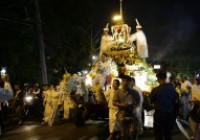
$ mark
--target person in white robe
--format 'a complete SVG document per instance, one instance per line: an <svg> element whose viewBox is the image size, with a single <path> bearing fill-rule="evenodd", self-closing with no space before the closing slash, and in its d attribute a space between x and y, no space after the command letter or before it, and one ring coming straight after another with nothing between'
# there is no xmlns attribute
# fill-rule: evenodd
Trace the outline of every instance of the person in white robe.
<svg viewBox="0 0 200 140"><path fill-rule="evenodd" d="M113 88L105 92L105 97L106 95L109 109L109 131L110 135L107 140L109 140L113 139L113 133L117 131L119 128L119 123L117 121L116 116L118 112L118 107L117 107L113 105L113 101L114 95L117 90L119 90L120 83L119 80L115 79L113 82L112 87Z"/></svg>
<svg viewBox="0 0 200 140"><path fill-rule="evenodd" d="M100 52L99 56L100 56L105 52L106 52L109 46L112 42L113 40L111 35L109 35L109 28L107 27L103 29L103 34L101 39L100 48ZM108 27L108 24L107 25Z"/></svg>
<svg viewBox="0 0 200 140"><path fill-rule="evenodd" d="M131 42L136 41L136 45L137 51L138 56L140 57L145 61L147 57L148 59L149 54L148 53L148 46L146 37L143 31L142 32L142 27L136 19L137 24L136 27L136 33L135 33L130 36L130 40Z"/></svg>

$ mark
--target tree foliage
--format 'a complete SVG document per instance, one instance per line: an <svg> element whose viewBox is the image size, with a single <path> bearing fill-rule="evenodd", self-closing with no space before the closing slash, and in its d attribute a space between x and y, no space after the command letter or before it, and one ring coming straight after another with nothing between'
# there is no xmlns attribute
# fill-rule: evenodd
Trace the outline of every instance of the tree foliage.
<svg viewBox="0 0 200 140"><path fill-rule="evenodd" d="M94 1L90 0L65 0L55 1L51 0L45 1L40 1L40 11L42 23L41 22L45 48L47 70L49 81L49 83L57 83L66 68L71 73L84 69L88 66L90 51L90 30L92 22ZM9 72L11 81L20 83L25 82L37 82L41 83L41 71L39 53L39 49L36 44L36 40L35 17L35 13L34 0L18 0L14 1L10 0L0 1L0 47L1 51L0 53L1 57L0 66L6 66Z"/></svg>

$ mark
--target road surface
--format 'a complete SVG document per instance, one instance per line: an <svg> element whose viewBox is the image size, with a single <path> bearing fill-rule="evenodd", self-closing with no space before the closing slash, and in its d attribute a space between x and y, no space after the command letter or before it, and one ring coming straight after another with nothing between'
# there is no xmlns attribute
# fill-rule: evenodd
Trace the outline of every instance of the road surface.
<svg viewBox="0 0 200 140"><path fill-rule="evenodd" d="M59 124L56 125L52 127L48 127L47 125L43 125L42 126L40 122L32 121L26 122L22 125L16 125L18 124L7 126L6 131L4 137L0 139L3 140L105 140L108 136L108 123L105 121L96 121L88 120L85 125L81 127L78 127L71 122L66 122ZM150 129L144 131L144 134L139 137L139 140L153 140L154 138L153 131L154 130ZM175 129L173 135L173 139L176 140L186 140L186 139L180 131L176 128Z"/></svg>

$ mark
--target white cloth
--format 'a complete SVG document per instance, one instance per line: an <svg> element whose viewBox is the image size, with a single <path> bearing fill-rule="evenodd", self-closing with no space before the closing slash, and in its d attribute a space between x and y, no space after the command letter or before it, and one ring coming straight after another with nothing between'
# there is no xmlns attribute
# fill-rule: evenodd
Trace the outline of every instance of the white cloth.
<svg viewBox="0 0 200 140"><path fill-rule="evenodd" d="M186 80L182 83L181 84L181 91L184 92L189 93L189 89L187 88L192 88L192 83L190 81Z"/></svg>
<svg viewBox="0 0 200 140"><path fill-rule="evenodd" d="M153 128L154 119L153 115L154 115L155 110L149 110L151 111L144 110L144 127L151 128Z"/></svg>
<svg viewBox="0 0 200 140"><path fill-rule="evenodd" d="M137 47L137 51L138 55L142 58L148 58L148 49L147 40L145 35L143 31L141 30L138 31L130 36L130 41L136 41Z"/></svg>
<svg viewBox="0 0 200 140"><path fill-rule="evenodd" d="M102 53L107 51L108 47L112 42L113 39L112 38L110 35L103 35L101 39L100 52L100 57Z"/></svg>

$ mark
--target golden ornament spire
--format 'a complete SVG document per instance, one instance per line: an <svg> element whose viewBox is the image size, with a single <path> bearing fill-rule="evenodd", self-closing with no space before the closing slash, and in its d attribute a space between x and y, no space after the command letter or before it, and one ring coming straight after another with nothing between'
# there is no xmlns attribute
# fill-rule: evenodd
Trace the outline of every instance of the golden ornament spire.
<svg viewBox="0 0 200 140"><path fill-rule="evenodd" d="M120 0L120 15L123 19L123 9L122 4L123 0Z"/></svg>
<svg viewBox="0 0 200 140"><path fill-rule="evenodd" d="M114 16L113 19L117 24L124 24L123 15L123 8L122 4L123 0L119 0L120 4L120 9L119 14Z"/></svg>

